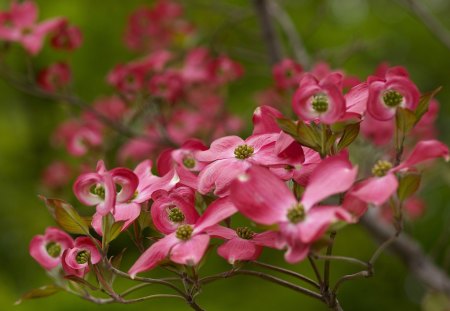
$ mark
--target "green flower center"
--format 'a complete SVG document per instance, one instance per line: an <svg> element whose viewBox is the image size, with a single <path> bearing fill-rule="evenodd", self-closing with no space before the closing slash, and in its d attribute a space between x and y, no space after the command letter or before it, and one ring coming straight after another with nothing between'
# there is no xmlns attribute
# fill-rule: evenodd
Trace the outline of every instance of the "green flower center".
<svg viewBox="0 0 450 311"><path fill-rule="evenodd" d="M84 264L88 262L90 258L90 252L87 250L82 250L78 252L76 256L76 262L79 264Z"/></svg>
<svg viewBox="0 0 450 311"><path fill-rule="evenodd" d="M180 223L184 221L185 220L185 216L182 211L178 208L176 207L174 207L170 209L168 213L168 217L170 220L171 221L175 223Z"/></svg>
<svg viewBox="0 0 450 311"><path fill-rule="evenodd" d="M181 240L185 241L189 239L191 237L193 230L192 226L185 224L187 225L181 225L177 228L176 233L176 237Z"/></svg>
<svg viewBox="0 0 450 311"><path fill-rule="evenodd" d="M374 176L381 177L385 176L387 173L392 167L392 163L391 163L388 161L383 160L379 160L373 167L372 169L372 173Z"/></svg>
<svg viewBox="0 0 450 311"><path fill-rule="evenodd" d="M186 168L190 169L194 168L196 163L194 158L190 156L188 156L183 159L183 164Z"/></svg>
<svg viewBox="0 0 450 311"><path fill-rule="evenodd" d="M304 220L306 215L305 212L304 206L300 203L296 205L288 210L287 217L290 222L294 224L296 224Z"/></svg>
<svg viewBox="0 0 450 311"><path fill-rule="evenodd" d="M236 158L239 159L246 159L253 155L254 151L254 149L253 147L246 144L242 145L239 145L239 146L235 148L234 153Z"/></svg>
<svg viewBox="0 0 450 311"><path fill-rule="evenodd" d="M402 103L404 97L398 92L394 90L387 90L383 95L383 100L386 106L387 105L389 107L396 107Z"/></svg>
<svg viewBox="0 0 450 311"><path fill-rule="evenodd" d="M50 242L46 244L46 248L47 252L51 257L56 258L61 254L61 247L59 243L54 242Z"/></svg>
<svg viewBox="0 0 450 311"><path fill-rule="evenodd" d="M244 239L248 240L252 239L255 233L247 227L238 227L236 230L237 235L241 238Z"/></svg>
<svg viewBox="0 0 450 311"><path fill-rule="evenodd" d="M90 190L91 193L98 196L99 197L104 200L105 198L105 190L103 186L99 185L95 185L91 187Z"/></svg>
<svg viewBox="0 0 450 311"><path fill-rule="evenodd" d="M312 98L312 103L311 103L313 110L319 113L323 113L327 111L328 110L329 100L327 95L322 93L321 93L314 95Z"/></svg>

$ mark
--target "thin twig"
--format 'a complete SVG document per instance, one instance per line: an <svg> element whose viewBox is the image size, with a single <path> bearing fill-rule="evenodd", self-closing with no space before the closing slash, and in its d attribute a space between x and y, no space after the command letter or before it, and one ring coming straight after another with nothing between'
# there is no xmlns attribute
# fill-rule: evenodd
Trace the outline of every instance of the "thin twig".
<svg viewBox="0 0 450 311"><path fill-rule="evenodd" d="M368 263L356 258L343 256L331 256L316 254L311 255L316 259L323 260L327 260L344 261L360 265L367 267L370 265Z"/></svg>
<svg viewBox="0 0 450 311"><path fill-rule="evenodd" d="M323 289L328 290L329 286L330 269L331 261L331 260L326 259L325 261L324 268L324 281L323 283L325 288ZM333 248L336 232L334 231L330 233L330 243L328 247L327 248L326 254L327 256L331 256Z"/></svg>
<svg viewBox="0 0 450 311"><path fill-rule="evenodd" d="M320 284L322 285L323 283L322 278L321 276L318 268L312 257L313 256L308 256L308 259L313 270L319 283Z"/></svg>
<svg viewBox="0 0 450 311"><path fill-rule="evenodd" d="M320 284L301 274L294 271L289 270L279 267L264 263L256 261L253 261L250 263L263 267L288 275L295 277L308 283L319 289L320 289Z"/></svg>

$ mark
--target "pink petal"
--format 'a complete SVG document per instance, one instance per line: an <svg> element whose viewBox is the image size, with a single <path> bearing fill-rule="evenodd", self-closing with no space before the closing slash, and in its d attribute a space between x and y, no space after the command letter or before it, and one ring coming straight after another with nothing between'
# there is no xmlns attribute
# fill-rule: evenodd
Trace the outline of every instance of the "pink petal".
<svg viewBox="0 0 450 311"><path fill-rule="evenodd" d="M205 232L211 237L218 238L222 238L228 240L238 237L236 231L230 228L225 227L220 225L215 225L205 229Z"/></svg>
<svg viewBox="0 0 450 311"><path fill-rule="evenodd" d="M92 238L81 236L83 237L80 237L76 238L74 242L75 248L84 249L88 250L90 253L90 262L93 264L97 264L101 259L101 255L96 246L101 244L98 241L97 245L90 239Z"/></svg>
<svg viewBox="0 0 450 311"><path fill-rule="evenodd" d="M284 257L287 262L292 264L297 263L305 259L307 256L309 252L310 246L309 244L297 243L297 244L290 246L288 246L288 249Z"/></svg>
<svg viewBox="0 0 450 311"><path fill-rule="evenodd" d="M196 233L201 233L206 229L210 227L219 223L237 212L237 210L234 204L232 204L228 198L220 198L212 202L198 220L195 225L193 232Z"/></svg>
<svg viewBox="0 0 450 311"><path fill-rule="evenodd" d="M245 143L240 137L236 136L227 136L216 140L212 143L209 150L201 151L197 152L196 155L197 160L204 162L210 162L222 159L235 158L234 151L237 146L245 144Z"/></svg>
<svg viewBox="0 0 450 311"><path fill-rule="evenodd" d="M170 260L176 263L183 264L193 266L198 264L202 258L208 246L210 238L207 234L200 234L192 236L188 241L182 241L178 243L171 249L170 254Z"/></svg>
<svg viewBox="0 0 450 311"><path fill-rule="evenodd" d="M116 201L120 203L125 202L132 198L134 195L139 183L139 179L131 170L124 168L116 168L112 170L111 169L110 173L113 179L114 183L120 185L121 189L118 194L117 192Z"/></svg>
<svg viewBox="0 0 450 311"><path fill-rule="evenodd" d="M341 155L330 157L322 161L315 169L310 176L309 181L302 199L301 201L307 210L322 200L332 195L346 191L353 185L357 175L357 167L352 167L345 154L341 154Z"/></svg>
<svg viewBox="0 0 450 311"><path fill-rule="evenodd" d="M382 100L382 93L386 87L384 82L377 80L379 81L374 81L369 84L369 91L367 105L367 112L374 118L378 120L383 121L391 119L394 117L396 109L395 108L391 108L385 105Z"/></svg>
<svg viewBox="0 0 450 311"><path fill-rule="evenodd" d="M99 174L95 173L87 173L78 177L75 182L73 187L73 191L78 200L85 205L92 206L100 203L103 200L98 196L91 192L91 187L96 185L102 183L103 179Z"/></svg>
<svg viewBox="0 0 450 311"><path fill-rule="evenodd" d="M49 255L46 249L46 245L47 241L45 239L43 235L40 235L33 237L30 243L29 250L30 255L46 270L50 270L56 267L60 262L60 257L55 258Z"/></svg>
<svg viewBox="0 0 450 311"><path fill-rule="evenodd" d="M235 238L226 242L219 247L217 251L219 255L227 260L231 264L235 264L235 261L247 261L256 260L260 255L262 251L263 247L255 244L250 240L246 240L239 238Z"/></svg>
<svg viewBox="0 0 450 311"><path fill-rule="evenodd" d="M398 186L398 182L396 177L393 173L389 173L385 176L381 177L372 177L358 185L353 191L352 189L351 195L358 198L363 201L367 203L372 203L379 206L385 203L396 191Z"/></svg>
<svg viewBox="0 0 450 311"><path fill-rule="evenodd" d="M247 174L242 175L232 183L230 193L230 199L236 206L243 215L258 223L269 225L274 224L285 219L287 210L298 203L296 199L285 183L272 174L268 169L256 166L254 166L249 169Z"/></svg>
<svg viewBox="0 0 450 311"><path fill-rule="evenodd" d="M152 269L167 257L171 249L178 241L174 233L163 238L150 246L138 259L129 270L128 273L133 277L138 273Z"/></svg>
<svg viewBox="0 0 450 311"><path fill-rule="evenodd" d="M396 171L411 167L419 163L429 160L441 157L445 159L445 161L449 161L449 152L448 147L444 144L436 140L419 141L406 160L402 162L399 166L395 167L392 171Z"/></svg>
<svg viewBox="0 0 450 311"><path fill-rule="evenodd" d="M367 83L361 83L350 90L345 96L346 104L347 108L346 111L356 113L362 116L366 111L367 107L368 93L368 87Z"/></svg>
<svg viewBox="0 0 450 311"><path fill-rule="evenodd" d="M253 116L253 121L254 129L252 135L270 133L277 133L281 131L276 121L276 119L284 117L277 109L269 106L260 106L254 111Z"/></svg>
<svg viewBox="0 0 450 311"><path fill-rule="evenodd" d="M272 248L279 248L279 232L271 231L265 231L267 232L258 233L253 236L252 241L254 243L261 246L264 246Z"/></svg>

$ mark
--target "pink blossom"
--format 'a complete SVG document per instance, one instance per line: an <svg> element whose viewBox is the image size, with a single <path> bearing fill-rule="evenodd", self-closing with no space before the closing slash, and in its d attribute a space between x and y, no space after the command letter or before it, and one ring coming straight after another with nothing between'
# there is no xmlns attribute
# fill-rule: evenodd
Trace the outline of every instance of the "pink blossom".
<svg viewBox="0 0 450 311"><path fill-rule="evenodd" d="M391 119L394 117L397 107L407 108L413 110L417 107L420 97L420 93L415 84L410 80L407 72L401 67L393 67L388 70L384 78L372 76L368 78L369 91L368 95L367 108L368 113L374 118L381 121Z"/></svg>
<svg viewBox="0 0 450 311"><path fill-rule="evenodd" d="M65 63L61 62L57 62L42 70L38 73L37 82L40 87L45 90L49 92L54 92L62 89L70 83L71 79L71 71L69 66Z"/></svg>
<svg viewBox="0 0 450 311"><path fill-rule="evenodd" d="M30 243L29 250L30 254L41 266L47 270L50 270L58 266L61 262L61 257L63 252L67 249L73 247L73 240L68 234L61 230L57 228L52 227L48 227L46 230L44 235L38 235L33 238Z"/></svg>
<svg viewBox="0 0 450 311"><path fill-rule="evenodd" d="M184 82L180 74L174 71L166 71L162 73L154 75L149 81L148 88L150 92L153 96L160 97L171 103L175 103L180 99L183 94Z"/></svg>
<svg viewBox="0 0 450 311"><path fill-rule="evenodd" d="M81 46L83 38L80 29L77 27L69 24L68 20L63 20L56 28L51 36L50 41L53 48L62 50L66 50L71 51L77 49Z"/></svg>
<svg viewBox="0 0 450 311"><path fill-rule="evenodd" d="M235 230L218 225L210 227L207 231L210 236L222 238L228 240L218 248L218 254L225 259L231 264L233 264L237 261L250 261L258 259L264 247L278 248L278 233L273 231L268 231L260 233L256 233L252 231L247 227L239 227Z"/></svg>
<svg viewBox="0 0 450 311"><path fill-rule="evenodd" d="M55 161L46 167L42 175L42 180L46 187L53 188L61 188L67 184L71 178L71 169L69 165L64 162L60 161Z"/></svg>
<svg viewBox="0 0 450 311"><path fill-rule="evenodd" d="M404 171L406 171L418 164L429 160L441 157L448 161L449 157L448 147L440 142L435 140L429 140L425 141L420 141L414 148L406 159L401 163L395 167L388 161L381 160L376 163L372 170L374 177L369 178L356 185L355 188L351 190L351 195L367 203L371 203L377 205L382 205L395 193L398 187L398 181L395 174Z"/></svg>
<svg viewBox="0 0 450 311"><path fill-rule="evenodd" d="M198 152L196 156L199 161L209 163L199 174L199 178L198 191L204 195L214 189L214 193L221 197L228 195L230 183L235 177L244 172L254 164L269 166L283 166L291 164L294 165L299 162L298 153L295 158L286 157L279 155L275 152L276 142L280 135L273 132L273 134L268 134L254 135L244 140L236 136L229 136L218 139L213 142L209 150Z"/></svg>
<svg viewBox="0 0 450 311"><path fill-rule="evenodd" d="M181 74L184 80L190 83L198 83L207 81L209 77L209 72L208 65L210 62L210 56L208 50L204 48L197 48L190 50L186 57L183 68L181 70Z"/></svg>
<svg viewBox="0 0 450 311"><path fill-rule="evenodd" d="M342 91L342 75L338 73L333 73L318 81L312 74L305 74L300 81L300 85L294 95L292 103L294 112L303 120L308 121L318 120L326 124L331 124L342 118L345 112L345 100Z"/></svg>
<svg viewBox="0 0 450 311"><path fill-rule="evenodd" d="M357 174L357 168L353 168L343 154L323 160L312 173L302 198L299 203L287 185L265 168L254 166L250 168L246 174L241 175L231 184L230 199L244 216L258 223L265 225L278 225L282 242L289 249L285 257L288 262L296 262L304 259L308 252L310 244L322 236L331 223L340 220L351 221L351 216L341 206L322 206L317 204L324 199L332 195L346 191L352 186Z"/></svg>
<svg viewBox="0 0 450 311"><path fill-rule="evenodd" d="M234 61L225 55L222 55L217 58L211 61L208 65L209 75L214 84L221 85L231 82L238 79L243 75L244 71L242 65Z"/></svg>
<svg viewBox="0 0 450 311"><path fill-rule="evenodd" d="M195 208L195 194L194 190L188 187L181 186L168 192L163 190L156 192L153 196L154 201L151 207L151 216L156 229L165 234L169 234L175 231L180 225L191 224L195 224L199 216Z"/></svg>
<svg viewBox="0 0 450 311"><path fill-rule="evenodd" d="M132 277L141 272L152 269L162 261L167 258L176 263L186 265L197 265L202 258L209 244L210 238L206 231L210 227L215 225L234 214L237 211L235 206L226 199L217 199L208 207L203 215L198 219L194 225L182 225L178 227L176 231L166 236L152 245L144 252L129 270L128 272Z"/></svg>
<svg viewBox="0 0 450 311"><path fill-rule="evenodd" d="M10 10L5 12L0 12L0 38L6 41L17 42L21 44L30 54L35 55L42 49L44 39L47 34L55 30L61 23L64 19L58 18L51 19L37 24L38 9L35 3L31 1L20 2L14 1L11 4Z"/></svg>
<svg viewBox="0 0 450 311"><path fill-rule="evenodd" d="M302 66L291 59L283 59L282 61L274 65L272 69L272 74L275 81L276 87L281 90L284 90L297 87L300 81L303 70Z"/></svg>
<svg viewBox="0 0 450 311"><path fill-rule="evenodd" d="M84 277L88 273L90 268L90 264L94 265L100 262L101 258L101 255L97 248L96 244L88 237L83 236L75 239L73 247L67 249L63 252L61 260L64 271L69 275L74 275L80 277Z"/></svg>
<svg viewBox="0 0 450 311"><path fill-rule="evenodd" d="M101 145L103 141L102 133L99 127L95 124L88 122L81 122L77 120L68 120L60 125L55 134L54 137L56 143L64 144L67 150L71 155L76 156L81 156L87 153L90 147L96 147Z"/></svg>
<svg viewBox="0 0 450 311"><path fill-rule="evenodd" d="M108 97L103 97L96 100L93 104L93 109L113 121L121 121L128 112L128 108L125 104L124 101L117 96L112 96ZM82 116L82 118L91 124L94 124L101 129L104 125L92 111L85 111Z"/></svg>
<svg viewBox="0 0 450 311"><path fill-rule="evenodd" d="M131 170L124 168L116 168L110 171L107 170L103 161L98 161L97 165L96 172L85 173L79 176L76 180L73 187L74 194L80 202L88 206L96 206L96 212L103 216L110 212L114 212L116 203L122 203L126 202L134 196L139 183L139 179ZM116 185L120 186L120 190L116 191Z"/></svg>
<svg viewBox="0 0 450 311"><path fill-rule="evenodd" d="M382 121L374 118L369 114L366 114L361 124L361 132L363 136L364 136L375 144L381 146L389 144L392 140L395 130L395 121L391 119L391 120Z"/></svg>

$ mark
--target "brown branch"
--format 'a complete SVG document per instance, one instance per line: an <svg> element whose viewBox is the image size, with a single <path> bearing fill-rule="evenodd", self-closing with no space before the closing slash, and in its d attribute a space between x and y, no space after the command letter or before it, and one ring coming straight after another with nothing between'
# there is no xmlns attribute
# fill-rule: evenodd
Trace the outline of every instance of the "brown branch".
<svg viewBox="0 0 450 311"><path fill-rule="evenodd" d="M281 47L269 13L269 6L267 0L254 0L254 4L257 15L260 21L263 39L267 46L270 64L273 65L280 61L282 58Z"/></svg>
<svg viewBox="0 0 450 311"><path fill-rule="evenodd" d="M406 234L401 234L396 240L392 241L388 249L401 259L413 275L424 284L434 290L446 294L450 296L450 280L448 276L444 271L434 264L432 260L426 255L418 243ZM361 220L361 224L379 241L385 241L395 234L394 230L380 220L377 216L367 212L366 214Z"/></svg>

